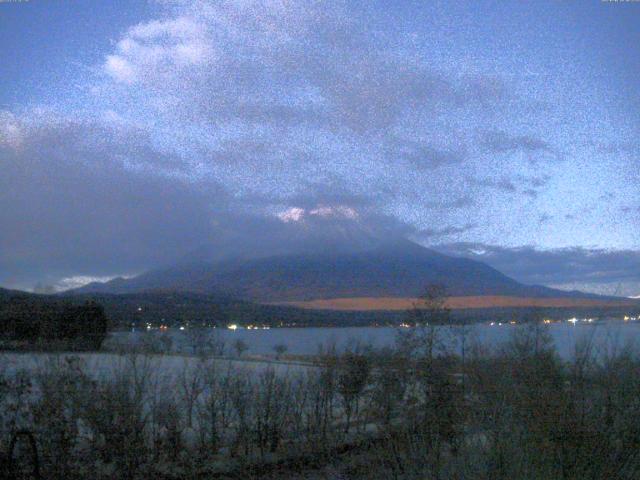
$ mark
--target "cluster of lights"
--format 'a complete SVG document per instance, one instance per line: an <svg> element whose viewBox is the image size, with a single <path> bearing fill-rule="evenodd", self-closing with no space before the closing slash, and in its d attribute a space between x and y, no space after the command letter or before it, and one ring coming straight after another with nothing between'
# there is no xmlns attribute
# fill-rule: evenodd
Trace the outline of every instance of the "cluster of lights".
<svg viewBox="0 0 640 480"><path fill-rule="evenodd" d="M165 331L169 329L168 325L160 324L162 325L159 325L158 329L162 331ZM155 329L155 328L152 323L146 323L145 326L146 330L150 330Z"/></svg>
<svg viewBox="0 0 640 480"><path fill-rule="evenodd" d="M236 330L245 328L248 330L269 330L271 327L267 325L247 325L246 327L236 324L229 324L225 327L230 330ZM148 330L158 329L161 330L167 330L170 328L168 325L162 324L157 327L155 327L152 323L148 322L145 325L145 329ZM188 325L182 325L177 328L181 331L185 331L188 327ZM133 329L136 325L132 322L131 326ZM211 328L216 328L216 326L212 324Z"/></svg>
<svg viewBox="0 0 640 480"><path fill-rule="evenodd" d="M234 330L245 328L249 330L267 330L272 327L265 325L248 325L243 327L237 324L228 324L226 328L230 330ZM587 323L594 323L594 318L585 318L579 319L574 317L566 320L570 324L575 325L580 322ZM507 322L490 322L489 326L515 325L518 323L514 320ZM640 321L640 316L632 316L626 315L622 319L626 322L633 321ZM556 323L556 321L551 319L544 319L543 323L547 325L552 323ZM166 325L162 324L157 328L162 331L166 331L169 327ZM146 330L150 330L154 329L152 323L145 323ZM402 328L409 328L412 326L406 323L402 323L398 326ZM180 326L178 330L185 331L185 326ZM138 311L142 311L142 307L138 307ZM215 324L210 327L216 328ZM282 322L279 326L283 326ZM133 323L131 327L135 327Z"/></svg>
<svg viewBox="0 0 640 480"><path fill-rule="evenodd" d="M567 320L567 322L571 323L571 324L575 325L579 322L588 323L593 323L594 321L594 319L592 318L588 318L578 319L574 317Z"/></svg>
<svg viewBox="0 0 640 480"><path fill-rule="evenodd" d="M591 323L595 322L593 318L588 318L578 319L574 317L574 318L567 319L567 323L568 322L575 325L577 322ZM507 322L490 322L489 326L500 326L509 324L510 325L515 325L518 323L514 320ZM542 324L548 325L557 322L550 319L544 319Z"/></svg>
<svg viewBox="0 0 640 480"><path fill-rule="evenodd" d="M227 324L227 329L232 330L236 330L240 329L245 328L248 330L266 330L270 329L270 327L265 325L248 325L245 327L235 324L229 324L228 326Z"/></svg>

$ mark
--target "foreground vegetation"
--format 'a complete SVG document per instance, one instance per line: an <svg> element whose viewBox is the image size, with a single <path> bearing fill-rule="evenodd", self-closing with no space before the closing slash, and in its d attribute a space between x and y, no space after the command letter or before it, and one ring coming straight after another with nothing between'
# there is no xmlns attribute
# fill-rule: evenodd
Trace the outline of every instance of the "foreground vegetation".
<svg viewBox="0 0 640 480"><path fill-rule="evenodd" d="M255 371L223 363L204 354L183 365L170 382L162 381L165 372L153 367L156 356L142 352L123 354L119 363L108 375L96 375L80 357L54 355L34 369L0 372L0 452L7 454L14 439L12 459L3 469L18 478L37 463L43 478L380 478L412 479L439 478L533 479L638 478L640 474L640 355L630 350L596 352L588 341L579 346L571 363L559 360L544 325L534 323L514 330L511 340L495 351L488 351L470 339L463 325L454 330L462 355L455 356L443 349L442 330L427 326L402 330L395 348L375 351L359 344L340 354L331 349L319 352L314 366L283 371L267 367ZM33 461L29 437L34 436L39 461Z"/></svg>

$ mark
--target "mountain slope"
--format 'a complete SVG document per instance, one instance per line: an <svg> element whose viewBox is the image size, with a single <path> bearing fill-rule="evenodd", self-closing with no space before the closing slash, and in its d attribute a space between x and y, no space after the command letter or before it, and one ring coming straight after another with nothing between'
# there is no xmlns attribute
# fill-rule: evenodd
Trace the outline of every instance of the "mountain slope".
<svg viewBox="0 0 640 480"><path fill-rule="evenodd" d="M483 263L467 259L447 256L408 241L397 241L354 252L345 251L287 255L223 261L215 263L200 262L181 265L166 269L152 271L130 279L116 279L104 284L91 284L81 288L78 292L113 293L130 293L151 290L166 290L187 291L210 294L222 294L262 302L304 301L318 299L361 297L417 297L428 284L437 283L445 285L451 296L489 296L493 295L546 298L555 297L589 298L594 296L576 292L567 292L540 286L526 286Z"/></svg>

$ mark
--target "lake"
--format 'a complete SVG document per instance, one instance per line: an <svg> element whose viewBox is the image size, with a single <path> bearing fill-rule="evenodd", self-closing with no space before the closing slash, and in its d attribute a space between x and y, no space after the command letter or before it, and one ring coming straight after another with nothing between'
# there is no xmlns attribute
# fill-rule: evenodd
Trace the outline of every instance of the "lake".
<svg viewBox="0 0 640 480"><path fill-rule="evenodd" d="M283 344L287 346L287 353L305 355L318 353L319 347L335 344L339 351L355 342L370 344L375 347L393 346L398 333L405 329L392 327L327 327L319 328L225 329L203 329L192 332L176 329L129 332L113 332L107 342L107 347L111 348L116 344L136 345L149 338L161 338L165 336L171 338L172 351L190 353L194 337L206 338L207 336L224 340L227 352L232 353L232 344L239 339L245 342L248 347L247 353L256 355L273 354L275 345ZM546 326L561 357L567 359L573 356L577 344L590 339L600 352L605 353L628 346L640 347L640 321L609 320L590 323L585 321L554 323ZM468 327L468 343L477 342L490 347L496 347L510 338L515 329L525 328L521 325L497 324L476 324ZM451 346L456 349L456 336L454 332Z"/></svg>

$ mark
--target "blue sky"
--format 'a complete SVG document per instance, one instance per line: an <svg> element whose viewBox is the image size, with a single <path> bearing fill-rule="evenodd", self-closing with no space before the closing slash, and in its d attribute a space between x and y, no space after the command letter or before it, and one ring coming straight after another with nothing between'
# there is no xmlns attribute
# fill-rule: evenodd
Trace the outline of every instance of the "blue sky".
<svg viewBox="0 0 640 480"><path fill-rule="evenodd" d="M286 224L325 230L346 221L379 235L400 235L457 254L483 259L521 280L628 294L640 293L638 268L640 201L638 193L640 141L640 2L329 2L280 1L32 2L0 4L0 166L0 223L0 285L25 288L80 278L130 274L171 262L208 243L255 234L254 224L266 235ZM513 262L513 251L533 261ZM557 265L552 274L540 266L545 262Z"/></svg>

